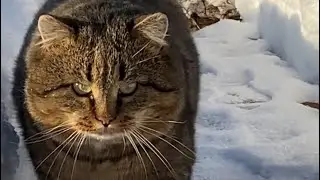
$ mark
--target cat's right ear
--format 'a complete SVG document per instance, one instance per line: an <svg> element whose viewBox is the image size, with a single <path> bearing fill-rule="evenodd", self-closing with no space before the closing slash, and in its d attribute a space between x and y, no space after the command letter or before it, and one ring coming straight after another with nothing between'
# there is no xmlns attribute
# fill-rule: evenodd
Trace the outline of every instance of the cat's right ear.
<svg viewBox="0 0 320 180"><path fill-rule="evenodd" d="M135 24L133 28L134 32L135 32L141 36L161 46L167 45L165 38L167 35L169 23L167 15L163 13L159 12L155 13L146 15L142 15L140 16L135 18L134 23Z"/></svg>
<svg viewBox="0 0 320 180"><path fill-rule="evenodd" d="M39 44L47 46L55 43L60 42L71 37L74 31L71 27L60 21L56 18L50 15L44 14L46 15L41 15L38 20L38 30L40 34L41 38L41 42Z"/></svg>

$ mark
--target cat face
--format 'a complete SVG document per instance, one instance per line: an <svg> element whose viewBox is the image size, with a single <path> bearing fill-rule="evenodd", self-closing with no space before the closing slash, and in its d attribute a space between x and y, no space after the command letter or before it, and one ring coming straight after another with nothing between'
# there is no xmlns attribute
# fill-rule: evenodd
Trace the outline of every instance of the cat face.
<svg viewBox="0 0 320 180"><path fill-rule="evenodd" d="M117 141L128 135L135 135L140 134L149 139L155 138L170 131L174 123L178 121L180 112L183 107L183 87L181 70L176 67L166 54L166 43L164 39L167 32L168 22L165 14L157 13L156 14L140 16L133 21L106 26L87 24L70 26L54 17L49 15L41 15L38 22L38 30L27 53L27 77L25 89L26 95L26 105L30 114L41 129L55 128L67 133L73 132L95 139Z"/></svg>

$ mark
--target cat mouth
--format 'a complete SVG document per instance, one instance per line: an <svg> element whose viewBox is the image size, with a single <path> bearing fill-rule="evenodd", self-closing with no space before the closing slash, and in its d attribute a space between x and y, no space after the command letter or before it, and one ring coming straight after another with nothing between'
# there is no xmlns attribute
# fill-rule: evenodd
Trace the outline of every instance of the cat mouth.
<svg viewBox="0 0 320 180"><path fill-rule="evenodd" d="M101 140L114 140L118 139L123 138L125 133L120 131L114 132L110 132L107 130L97 130L97 131L89 133L86 133L87 136L94 139Z"/></svg>
<svg viewBox="0 0 320 180"><path fill-rule="evenodd" d="M110 122L106 122L99 120L94 117L90 117L92 118L80 120L76 124L76 130L79 131L85 135L91 137L95 139L113 139L115 138L124 136L125 132L130 130L134 124L135 123L130 122L129 119L125 118L121 118L119 117Z"/></svg>
<svg viewBox="0 0 320 180"><path fill-rule="evenodd" d="M121 139L125 136L126 130L129 127L125 127L124 125L117 123L111 123L106 126L101 124L98 121L97 124L95 126L94 130L84 131L82 131L84 134L92 139L103 140L113 140L121 138Z"/></svg>
<svg viewBox="0 0 320 180"><path fill-rule="evenodd" d="M100 127L93 133L103 136L113 136L117 134L123 134L124 132L125 131L121 130L122 129L118 127L114 127L114 126L110 124L106 127Z"/></svg>

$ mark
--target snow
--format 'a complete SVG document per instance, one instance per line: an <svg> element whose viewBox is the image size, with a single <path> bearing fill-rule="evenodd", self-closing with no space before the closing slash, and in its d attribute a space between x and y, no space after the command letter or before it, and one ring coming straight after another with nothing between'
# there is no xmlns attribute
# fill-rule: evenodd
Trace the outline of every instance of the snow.
<svg viewBox="0 0 320 180"><path fill-rule="evenodd" d="M319 84L319 6L319 0L261 0L240 0L235 2L241 14L244 14L246 20L253 21L257 21L257 23L261 37L267 41L270 47L270 50L285 60L296 69L302 79L310 83ZM254 13L254 19L250 19L251 16L247 13Z"/></svg>
<svg viewBox="0 0 320 180"><path fill-rule="evenodd" d="M214 25L198 31L194 35L200 55L202 68L200 109L196 127L197 135L197 163L195 167L194 179L199 180L211 179L224 180L257 180L261 179L282 180L300 180L304 179L313 180L319 177L319 111L303 106L299 102L319 99L319 86L306 83L298 78L298 73L293 69L287 63L268 51L268 43L259 37L256 26L251 23L242 23L230 20L224 20Z"/></svg>
<svg viewBox="0 0 320 180"><path fill-rule="evenodd" d="M14 128L16 132L11 132L19 135L19 149L9 149L10 146L8 146L12 141L16 141L13 136L7 138L11 141L0 142L2 146L7 148L7 151L17 152L19 155L19 163L18 167L14 176L14 180L36 180L35 174L31 165L29 156L27 154L24 142L22 140L21 131L15 117L10 96L10 90L12 86L10 82L12 75L13 62L19 51L24 36L29 25L30 24L34 14L43 2L43 0L2 0L1 3L1 105L5 107L6 111L1 111L1 117L6 116L9 118L8 120ZM8 121L4 118L1 118L1 136L3 136L3 128L7 128L8 132L11 128L5 121ZM8 172L4 171L6 172L2 172L1 177L5 177ZM1 156L5 153L1 151ZM4 159L1 157L1 162Z"/></svg>
<svg viewBox="0 0 320 180"><path fill-rule="evenodd" d="M197 162L194 168L193 180L314 180L319 179L319 111L302 105L299 102L319 100L319 86L316 81L319 77L319 71L312 68L317 67L313 58L319 54L314 38L319 35L319 30L314 26L312 18L313 13L308 14L301 10L300 14L295 11L290 15L286 14L286 18L297 14L305 20L301 23L293 25L301 27L300 31L288 28L286 20L279 16L280 12L289 12L288 8L295 9L297 5L281 9L278 1L266 0L239 0L235 2L245 20L243 23L230 20L223 20L193 34L200 55L201 65L201 88L198 117L196 127ZM7 29L21 27L20 31L16 31L11 35L1 33L1 43L11 42L6 49L2 49L2 60L1 77L1 98L10 107L8 96L8 91L3 91L3 87L10 87L7 80L10 75L12 61L7 61L16 55L22 40L21 35L25 32L27 22L17 25L15 21L7 22ZM20 141L18 153L20 154L20 163L15 180L23 179L30 180L35 179L22 142ZM28 13L21 11L20 15L30 19L35 9L33 6L24 7L22 2L21 7L28 8ZM12 123L20 135L20 131L13 116L9 116ZM306 8L308 0L300 0L299 4ZM295 53L299 53L299 57L304 60L295 59ZM272 2L273 10L268 12ZM263 17L270 14L270 19ZM284 4L290 0L282 0ZM271 18L277 23L272 24ZM8 114L12 113L9 107ZM5 16L11 16L9 12ZM307 43L311 44L308 49ZM10 42L12 37L16 38ZM18 33L18 37L13 34Z"/></svg>

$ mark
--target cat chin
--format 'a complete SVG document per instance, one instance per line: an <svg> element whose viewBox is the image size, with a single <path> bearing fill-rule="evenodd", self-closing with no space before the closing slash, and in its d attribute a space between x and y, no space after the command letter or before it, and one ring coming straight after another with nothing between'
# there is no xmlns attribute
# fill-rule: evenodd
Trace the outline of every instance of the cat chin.
<svg viewBox="0 0 320 180"><path fill-rule="evenodd" d="M111 141L122 140L124 136L124 133L122 133L118 132L120 133L115 133L111 134L107 133L85 133L85 135L89 138L93 140L104 141Z"/></svg>
<svg viewBox="0 0 320 180"><path fill-rule="evenodd" d="M110 146L111 145L115 145L122 144L123 142L123 138L124 134L120 133L110 134L103 134L91 133L87 133L85 134L88 140L89 146L94 149L94 151L100 152L101 151L105 151L106 147Z"/></svg>

